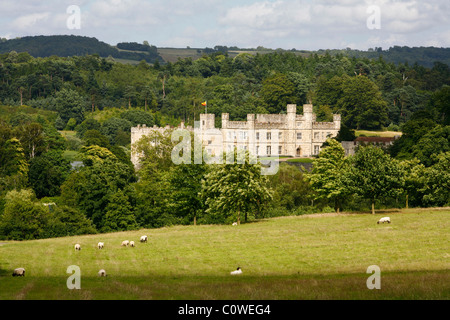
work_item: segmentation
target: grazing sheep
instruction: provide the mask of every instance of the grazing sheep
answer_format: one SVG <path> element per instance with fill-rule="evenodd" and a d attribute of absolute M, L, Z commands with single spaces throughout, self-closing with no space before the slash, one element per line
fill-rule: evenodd
<path fill-rule="evenodd" d="M 232 225 L 235 226 L 237 225 L 237 222 L 233 222 Z"/>
<path fill-rule="evenodd" d="M 146 244 L 148 239 L 147 235 L 144 235 L 140 237 L 140 242 L 145 242 Z"/>
<path fill-rule="evenodd" d="M 99 276 L 102 277 L 106 277 L 107 275 L 106 276 L 106 271 L 103 269 L 101 269 L 98 273 Z"/>
<path fill-rule="evenodd" d="M 75 244 L 75 250 L 79 251 L 80 249 L 81 251 L 81 247 L 80 244 Z"/>
<path fill-rule="evenodd" d="M 234 275 L 242 274 L 242 271 L 240 267 L 238 267 L 237 270 L 233 271 L 229 274 Z"/>
<path fill-rule="evenodd" d="M 98 249 L 103 249 L 104 247 L 104 243 L 103 242 L 99 242 L 98 245 Z"/>
<path fill-rule="evenodd" d="M 386 223 L 391 223 L 390 218 L 391 217 L 384 217 L 380 219 L 377 223 L 378 224 L 388 222 Z"/>
<path fill-rule="evenodd" d="M 129 245 L 129 241 L 128 240 L 124 240 L 126 241 L 123 241 L 121 245 L 124 246 L 128 246 Z"/>
<path fill-rule="evenodd" d="M 14 269 L 12 276 L 23 276 L 21 277 L 25 276 L 25 269 L 23 268 L 18 268 Z"/>
<path fill-rule="evenodd" d="M 135 247 L 135 245 L 134 241 L 130 241 L 129 245 L 131 246 L 129 247 Z"/>

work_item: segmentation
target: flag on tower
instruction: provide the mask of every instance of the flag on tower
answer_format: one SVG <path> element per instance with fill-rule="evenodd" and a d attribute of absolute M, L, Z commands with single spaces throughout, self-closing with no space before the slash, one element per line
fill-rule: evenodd
<path fill-rule="evenodd" d="M 201 103 L 203 105 L 201 106 L 206 106 L 207 104 L 207 102 L 205 101 Z"/>

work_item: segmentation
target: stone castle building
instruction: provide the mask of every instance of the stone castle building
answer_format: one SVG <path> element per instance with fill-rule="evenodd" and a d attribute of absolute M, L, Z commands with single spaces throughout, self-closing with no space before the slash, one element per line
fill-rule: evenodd
<path fill-rule="evenodd" d="M 341 123 L 341 118 L 339 114 L 333 114 L 333 122 L 316 122 L 316 116 L 313 112 L 313 107 L 310 103 L 303 105 L 303 115 L 296 114 L 297 108 L 296 104 L 288 104 L 286 114 L 247 114 L 247 121 L 230 121 L 228 113 L 223 113 L 221 119 L 221 128 L 215 128 L 215 114 L 200 114 L 200 121 L 194 130 L 190 127 L 184 127 L 183 122 L 179 128 L 193 130 L 200 138 L 207 153 L 213 156 L 234 150 L 234 148 L 247 150 L 254 155 L 261 157 L 279 156 L 300 157 L 310 157 L 319 153 L 321 146 L 328 137 L 335 137 L 340 129 Z M 131 129 L 131 146 L 143 136 L 154 130 L 165 130 L 169 127 L 163 128 L 139 126 Z M 132 153 L 132 161 L 136 166 L 139 158 Z"/>

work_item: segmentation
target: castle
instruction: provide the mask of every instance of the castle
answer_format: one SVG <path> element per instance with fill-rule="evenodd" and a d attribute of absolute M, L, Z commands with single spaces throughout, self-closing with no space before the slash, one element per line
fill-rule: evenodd
<path fill-rule="evenodd" d="M 303 105 L 303 115 L 296 114 L 297 108 L 296 104 L 287 104 L 287 114 L 247 114 L 247 121 L 230 121 L 228 113 L 221 113 L 222 128 L 215 128 L 215 115 L 210 113 L 200 114 L 200 121 L 194 131 L 200 138 L 207 153 L 213 156 L 234 150 L 234 148 L 247 150 L 258 157 L 284 156 L 295 157 L 309 157 L 319 154 L 321 146 L 328 137 L 335 137 L 340 129 L 341 123 L 341 118 L 339 114 L 333 114 L 333 122 L 317 122 L 312 105 L 308 104 Z M 131 129 L 131 141 L 132 145 L 143 136 L 148 134 L 153 130 L 163 131 L 169 128 L 138 126 Z M 138 156 L 132 153 L 132 161 L 135 166 L 139 163 Z M 184 127 L 184 123 L 178 128 L 192 130 L 192 127 Z"/>

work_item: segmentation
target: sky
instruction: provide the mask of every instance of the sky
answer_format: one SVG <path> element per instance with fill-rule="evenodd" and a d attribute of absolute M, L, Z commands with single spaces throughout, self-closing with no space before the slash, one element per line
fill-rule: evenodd
<path fill-rule="evenodd" d="M 37 35 L 77 35 L 94 37 L 113 46 L 120 42 L 147 42 L 158 47 L 193 48 L 213 47 L 217 45 L 234 46 L 242 48 L 254 48 L 258 47 L 307 50 L 352 48 L 362 50 L 378 47 L 386 49 L 395 45 L 401 46 L 450 47 L 450 0 L 417 1 L 407 0 L 213 0 L 50 0 L 43 1 L 21 0 L 2 0 L 0 6 L 0 37 L 10 39 L 18 37 Z M 72 10 L 73 6 L 79 10 Z"/>

